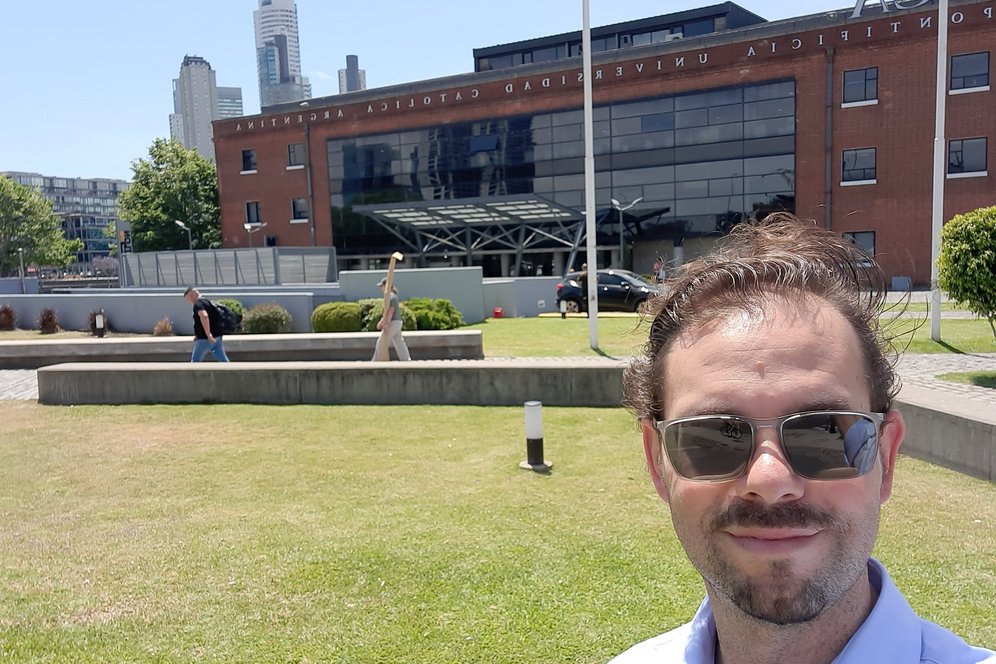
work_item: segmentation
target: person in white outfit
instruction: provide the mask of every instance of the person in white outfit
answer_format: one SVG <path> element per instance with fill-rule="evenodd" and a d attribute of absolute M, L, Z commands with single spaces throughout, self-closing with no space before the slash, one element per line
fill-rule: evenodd
<path fill-rule="evenodd" d="M 378 339 L 374 355 L 375 360 L 381 354 L 381 344 L 387 343 L 393 346 L 398 356 L 401 361 L 410 361 L 411 357 L 402 333 L 402 327 L 403 323 L 396 289 L 392 286 L 388 303 L 384 310 L 381 320 L 377 323 L 377 329 L 382 331 L 386 329 L 386 334 L 382 334 Z M 383 293 L 387 285 L 387 279 L 383 278 L 377 285 Z"/>

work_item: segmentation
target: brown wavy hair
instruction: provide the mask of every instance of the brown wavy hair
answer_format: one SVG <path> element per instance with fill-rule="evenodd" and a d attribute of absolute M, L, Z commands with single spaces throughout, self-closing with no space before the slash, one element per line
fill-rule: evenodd
<path fill-rule="evenodd" d="M 879 316 L 886 297 L 885 276 L 876 263 L 857 245 L 840 235 L 786 213 L 775 213 L 760 221 L 742 222 L 721 240 L 713 254 L 686 263 L 664 292 L 648 302 L 643 314 L 652 320 L 649 337 L 642 354 L 632 359 L 624 374 L 624 405 L 637 416 L 664 419 L 665 381 L 663 360 L 680 334 L 738 309 L 757 316 L 773 297 L 802 301 L 808 297 L 818 298 L 841 313 L 857 332 L 869 382 L 872 410 L 887 411 L 901 386 L 895 370 L 895 355 L 880 328 Z"/>

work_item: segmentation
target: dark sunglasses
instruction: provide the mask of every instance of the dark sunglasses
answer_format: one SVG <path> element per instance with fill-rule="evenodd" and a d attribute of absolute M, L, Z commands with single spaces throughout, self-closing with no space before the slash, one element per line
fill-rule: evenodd
<path fill-rule="evenodd" d="M 758 427 L 777 427 L 781 449 L 795 473 L 804 478 L 816 480 L 848 479 L 863 475 L 873 466 L 877 455 L 880 425 L 884 421 L 885 413 L 827 410 L 797 413 L 770 419 L 760 419 L 731 415 L 704 415 L 665 421 L 654 420 L 654 427 L 659 430 L 662 446 L 674 470 L 685 479 L 704 482 L 716 482 L 734 479 L 744 474 L 754 456 Z"/>

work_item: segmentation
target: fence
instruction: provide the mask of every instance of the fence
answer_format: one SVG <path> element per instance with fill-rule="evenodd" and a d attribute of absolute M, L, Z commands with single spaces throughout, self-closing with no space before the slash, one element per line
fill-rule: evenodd
<path fill-rule="evenodd" d="M 335 248 L 266 247 L 262 248 L 126 253 L 120 269 L 120 282 L 122 287 L 166 287 L 190 285 L 207 286 L 226 286 L 249 285 L 271 286 L 304 283 L 325 283 L 337 281 Z"/>

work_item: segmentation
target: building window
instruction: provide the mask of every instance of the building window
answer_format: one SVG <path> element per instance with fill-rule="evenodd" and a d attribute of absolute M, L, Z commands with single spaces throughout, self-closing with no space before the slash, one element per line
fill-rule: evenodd
<path fill-rule="evenodd" d="M 863 148 L 859 149 L 843 150 L 842 155 L 842 183 L 874 183 L 876 179 L 876 148 Z"/>
<path fill-rule="evenodd" d="M 309 217 L 309 209 L 308 200 L 306 197 L 292 198 L 292 220 L 307 220 Z"/>
<path fill-rule="evenodd" d="M 261 223 L 260 214 L 260 204 L 256 201 L 246 202 L 246 223 L 253 224 Z"/>
<path fill-rule="evenodd" d="M 874 258 L 875 254 L 875 231 L 859 231 L 857 232 L 846 232 L 842 235 L 855 244 L 867 254 L 870 258 Z M 862 260 L 859 264 L 863 267 L 871 267 L 871 262 Z"/>
<path fill-rule="evenodd" d="M 987 87 L 989 83 L 989 52 L 976 53 L 952 56 L 951 65 L 950 90 L 963 90 Z"/>
<path fill-rule="evenodd" d="M 949 141 L 948 160 L 948 174 L 954 176 L 966 174 L 987 175 L 987 138 L 956 139 Z"/>
<path fill-rule="evenodd" d="M 305 162 L 304 149 L 304 144 L 301 143 L 288 144 L 288 167 L 299 166 L 303 166 Z"/>
<path fill-rule="evenodd" d="M 244 149 L 242 152 L 242 172 L 254 172 L 257 170 L 256 151 L 255 149 Z"/>
<path fill-rule="evenodd" d="M 847 104 L 872 101 L 877 101 L 878 67 L 845 71 L 843 77 L 843 88 L 842 103 Z"/>

